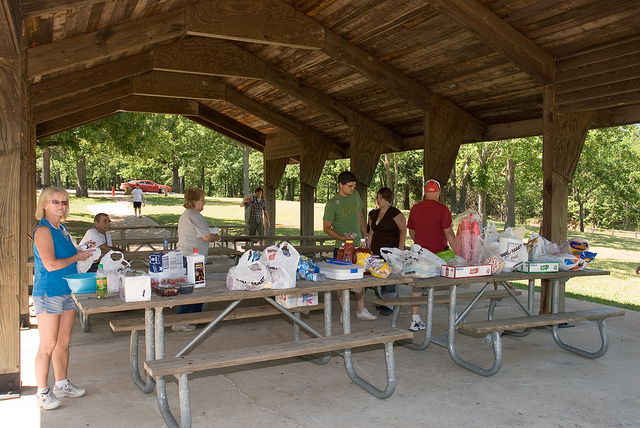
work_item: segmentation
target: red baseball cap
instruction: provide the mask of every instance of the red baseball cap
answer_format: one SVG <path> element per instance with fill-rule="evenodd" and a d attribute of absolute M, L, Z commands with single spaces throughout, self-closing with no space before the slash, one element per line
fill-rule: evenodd
<path fill-rule="evenodd" d="M 424 193 L 436 193 L 440 191 L 441 189 L 440 183 L 437 180 L 433 179 L 429 179 L 425 184 L 424 189 Z"/>

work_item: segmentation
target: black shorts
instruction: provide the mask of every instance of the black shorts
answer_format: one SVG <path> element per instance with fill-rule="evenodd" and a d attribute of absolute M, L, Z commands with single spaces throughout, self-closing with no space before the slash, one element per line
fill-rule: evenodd
<path fill-rule="evenodd" d="M 133 205 L 134 209 L 137 208 L 141 208 L 142 204 L 141 200 L 140 202 L 135 202 L 134 200 Z"/>

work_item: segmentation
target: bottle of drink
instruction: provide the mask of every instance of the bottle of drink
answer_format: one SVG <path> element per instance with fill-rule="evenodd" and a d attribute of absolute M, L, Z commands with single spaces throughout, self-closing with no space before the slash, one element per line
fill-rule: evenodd
<path fill-rule="evenodd" d="M 355 253 L 355 247 L 353 243 L 353 240 L 346 240 L 344 247 L 343 260 L 346 261 L 353 263 L 353 261 Z"/>
<path fill-rule="evenodd" d="M 318 273 L 309 273 L 304 277 L 309 281 L 321 282 L 326 281 L 327 277 L 324 273 Z"/>
<path fill-rule="evenodd" d="M 96 294 L 97 298 L 108 298 L 107 279 L 107 275 L 104 269 L 102 264 L 99 264 L 96 273 Z"/>
<path fill-rule="evenodd" d="M 163 241 L 163 251 L 166 252 L 168 251 L 168 239 L 165 237 Z"/>
<path fill-rule="evenodd" d="M 199 254 L 195 248 L 192 254 L 186 256 L 187 262 L 187 280 L 195 285 L 195 288 L 203 287 L 206 283 L 205 276 L 205 270 L 206 256 Z"/>

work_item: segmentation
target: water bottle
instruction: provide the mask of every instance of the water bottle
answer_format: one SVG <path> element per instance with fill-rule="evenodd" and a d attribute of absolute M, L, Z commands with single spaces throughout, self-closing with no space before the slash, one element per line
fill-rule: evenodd
<path fill-rule="evenodd" d="M 317 272 L 319 273 L 308 273 L 305 277 L 308 281 L 323 282 L 327 279 L 326 275 L 323 273 Z"/>
<path fill-rule="evenodd" d="M 104 269 L 102 264 L 99 264 L 96 273 L 96 294 L 97 298 L 108 298 L 107 279 L 107 275 Z"/>
<path fill-rule="evenodd" d="M 168 248 L 168 239 L 165 237 L 163 241 L 163 251 L 166 252 L 167 252 Z"/>

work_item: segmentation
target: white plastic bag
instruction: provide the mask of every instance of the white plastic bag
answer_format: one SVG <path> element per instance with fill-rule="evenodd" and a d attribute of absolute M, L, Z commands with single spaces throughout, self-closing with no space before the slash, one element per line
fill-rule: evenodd
<path fill-rule="evenodd" d="M 406 276 L 418 278 L 426 278 L 438 276 L 440 275 L 441 266 L 444 264 L 444 260 L 434 254 L 428 250 L 416 244 L 412 244 L 411 251 L 404 251 L 404 267 L 401 273 L 402 276 Z"/>
<path fill-rule="evenodd" d="M 101 250 L 98 246 L 94 247 L 92 255 L 88 259 L 84 261 L 78 261 L 76 264 L 78 273 L 86 273 L 93 263 L 98 261 L 101 254 Z"/>
<path fill-rule="evenodd" d="M 266 248 L 261 255 L 260 260 L 267 268 L 271 276 L 273 289 L 281 289 L 294 288 L 296 285 L 296 272 L 300 259 L 299 253 L 291 243 L 283 242 L 278 245 L 273 245 Z"/>
<path fill-rule="evenodd" d="M 237 265 L 230 268 L 227 275 L 226 282 L 227 289 L 233 290 L 254 291 L 272 287 L 272 282 L 270 274 L 266 266 L 259 260 L 252 260 L 254 254 L 254 250 L 248 250 L 240 258 Z"/>
<path fill-rule="evenodd" d="M 393 274 L 401 274 L 404 267 L 404 251 L 394 247 L 381 247 L 380 250 L 380 255 L 388 262 L 391 267 Z"/>
<path fill-rule="evenodd" d="M 505 263 L 497 249 L 498 242 L 488 242 L 486 238 L 478 237 L 476 243 L 472 262 L 475 264 L 491 264 L 491 271 L 492 275 L 497 275 L 501 273 L 504 267 Z"/>
<path fill-rule="evenodd" d="M 486 242 L 492 243 L 494 242 L 498 243 L 499 237 L 495 223 L 493 220 L 488 220 L 484 232 Z"/>
<path fill-rule="evenodd" d="M 514 235 L 512 228 L 506 228 L 504 233 L 499 236 L 498 246 L 497 248 L 505 263 L 503 270 L 506 272 L 511 272 L 522 263 L 528 261 L 528 254 L 522 238 Z"/>
<path fill-rule="evenodd" d="M 103 256 L 99 263 L 103 265 L 103 268 L 107 274 L 107 288 L 110 293 L 118 293 L 119 287 L 119 273 L 123 274 L 130 270 L 130 264 L 125 260 L 122 252 L 111 250 Z"/>

